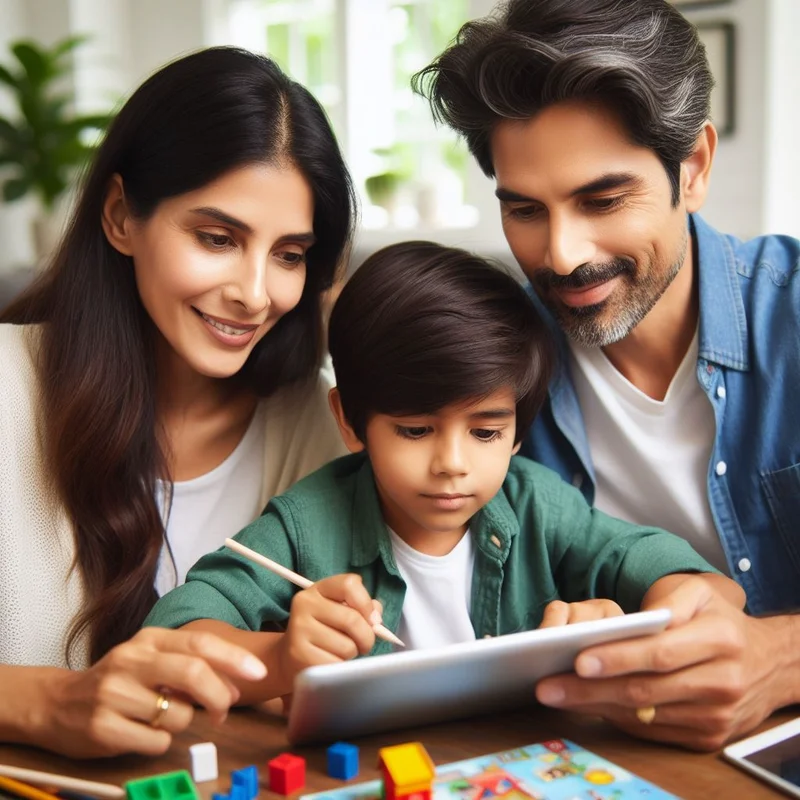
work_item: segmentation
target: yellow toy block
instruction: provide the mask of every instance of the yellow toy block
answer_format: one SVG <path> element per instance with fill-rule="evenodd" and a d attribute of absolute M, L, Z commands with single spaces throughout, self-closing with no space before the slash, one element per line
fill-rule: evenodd
<path fill-rule="evenodd" d="M 429 791 L 435 775 L 434 763 L 421 743 L 413 742 L 379 749 L 378 755 L 379 764 L 383 772 L 387 799 L 398 798 Z"/>

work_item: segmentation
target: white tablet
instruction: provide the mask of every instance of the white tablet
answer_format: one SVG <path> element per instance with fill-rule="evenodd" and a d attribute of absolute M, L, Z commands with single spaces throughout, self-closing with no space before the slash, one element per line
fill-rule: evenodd
<path fill-rule="evenodd" d="M 724 756 L 733 763 L 794 797 L 800 797 L 800 717 L 766 731 L 725 747 L 723 751 Z"/>
<path fill-rule="evenodd" d="M 296 677 L 287 736 L 292 743 L 330 741 L 388 730 L 464 717 L 534 701 L 534 685 L 543 677 L 572 670 L 575 658 L 584 649 L 601 643 L 659 632 L 665 628 L 671 617 L 669 610 L 656 610 L 559 627 L 517 633 L 434 649 L 402 652 L 307 668 Z"/>

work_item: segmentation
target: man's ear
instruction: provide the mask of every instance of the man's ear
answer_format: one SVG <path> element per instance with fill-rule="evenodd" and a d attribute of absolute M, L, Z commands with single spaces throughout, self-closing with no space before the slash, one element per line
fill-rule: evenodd
<path fill-rule="evenodd" d="M 101 224 L 108 242 L 119 252 L 125 255 L 132 256 L 133 252 L 131 237 L 131 229 L 133 221 L 126 201 L 122 179 L 120 175 L 115 173 L 109 183 L 102 210 Z"/>
<path fill-rule="evenodd" d="M 362 452 L 365 448 L 364 443 L 362 443 L 347 420 L 342 407 L 341 398 L 337 388 L 335 387 L 329 391 L 328 399 L 331 410 L 338 425 L 341 436 L 345 445 L 351 453 Z"/>
<path fill-rule="evenodd" d="M 718 135 L 712 123 L 708 120 L 696 141 L 693 152 L 681 165 L 681 190 L 687 212 L 691 213 L 699 210 L 705 201 L 708 192 L 710 175 L 718 139 Z"/>

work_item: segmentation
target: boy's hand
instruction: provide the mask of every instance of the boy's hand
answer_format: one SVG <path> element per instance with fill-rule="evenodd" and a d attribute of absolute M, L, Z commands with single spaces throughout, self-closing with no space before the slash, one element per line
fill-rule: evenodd
<path fill-rule="evenodd" d="M 553 601 L 547 605 L 539 628 L 545 628 L 561 626 L 575 623 L 624 615 L 623 611 L 616 602 L 606 599 L 592 599 L 574 603 L 567 603 L 559 600 Z"/>
<path fill-rule="evenodd" d="M 288 627 L 281 640 L 280 649 L 281 672 L 284 679 L 292 682 L 297 673 L 309 666 L 348 660 L 371 651 L 375 641 L 375 634 L 372 626 L 381 622 L 382 604 L 372 599 L 364 587 L 360 576 L 353 574 L 342 574 L 323 579 L 295 595 L 292 602 Z"/>

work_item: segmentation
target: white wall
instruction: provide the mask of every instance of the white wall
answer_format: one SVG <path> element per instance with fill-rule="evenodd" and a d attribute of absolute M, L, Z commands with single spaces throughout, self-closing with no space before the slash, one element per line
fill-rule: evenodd
<path fill-rule="evenodd" d="M 796 0 L 773 0 L 767 26 L 767 106 L 764 146 L 766 154 L 765 179 L 767 189 L 764 212 L 764 229 L 770 232 L 783 233 L 800 238 L 800 50 L 796 38 L 800 30 L 800 2 Z"/>

